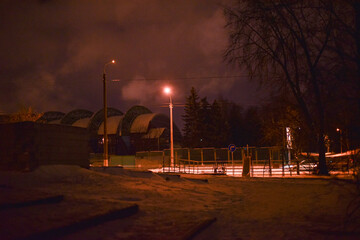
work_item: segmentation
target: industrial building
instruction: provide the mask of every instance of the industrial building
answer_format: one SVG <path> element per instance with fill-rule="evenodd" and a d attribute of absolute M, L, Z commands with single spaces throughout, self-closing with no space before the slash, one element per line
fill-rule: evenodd
<path fill-rule="evenodd" d="M 169 117 L 163 114 L 154 113 L 144 106 L 134 106 L 124 113 L 116 108 L 107 108 L 107 128 L 109 147 L 109 154 L 118 155 L 126 155 L 133 154 L 138 151 L 163 150 L 169 148 L 170 122 Z M 52 111 L 46 112 L 36 121 L 41 123 L 67 125 L 87 129 L 90 137 L 89 144 L 91 153 L 103 153 L 104 113 L 103 109 L 96 112 L 83 109 L 77 109 L 66 113 Z M 181 134 L 177 126 L 174 123 L 174 142 L 175 146 L 180 146 L 181 140 Z"/>

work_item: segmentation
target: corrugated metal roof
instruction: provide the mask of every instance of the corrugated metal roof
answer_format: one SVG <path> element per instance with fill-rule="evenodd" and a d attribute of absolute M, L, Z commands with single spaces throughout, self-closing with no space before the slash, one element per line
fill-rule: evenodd
<path fill-rule="evenodd" d="M 163 133 L 165 129 L 166 128 L 152 128 L 154 129 L 150 129 L 148 133 L 143 136 L 142 137 L 142 138 L 147 139 L 156 139 L 160 137 Z"/>
<path fill-rule="evenodd" d="M 130 129 L 130 133 L 146 133 L 148 130 L 149 124 L 152 119 L 156 116 L 156 113 L 150 113 L 148 114 L 144 114 L 137 116 L 135 120 L 133 122 Z"/>
<path fill-rule="evenodd" d="M 72 125 L 73 126 L 85 128 L 88 128 L 89 124 L 91 120 L 91 117 L 87 118 L 80 119 L 74 122 Z"/>
<path fill-rule="evenodd" d="M 107 122 L 107 134 L 118 134 L 118 129 L 121 124 L 124 117 L 125 116 L 111 116 L 113 117 L 108 117 Z M 101 135 L 105 134 L 104 133 L 104 122 L 102 122 L 98 130 L 98 134 Z"/>
<path fill-rule="evenodd" d="M 59 120 L 61 120 L 65 115 L 65 113 L 56 111 L 47 111 L 49 112 L 45 112 L 37 121 L 38 122 L 43 122 L 48 123 L 52 121 Z"/>
<path fill-rule="evenodd" d="M 61 121 L 61 124 L 70 125 L 71 125 L 75 122 L 80 119 L 87 118 L 91 117 L 93 114 L 94 113 L 88 110 L 82 109 L 74 109 L 76 110 L 71 111 L 64 116 Z"/>
<path fill-rule="evenodd" d="M 125 114 L 121 127 L 120 134 L 122 136 L 128 136 L 130 133 L 130 129 L 133 122 L 136 118 L 138 116 L 144 114 L 152 113 L 149 109 L 143 106 L 137 106 L 139 105 L 131 107 Z"/>
<path fill-rule="evenodd" d="M 99 128 L 101 124 L 104 120 L 104 109 L 101 109 L 93 115 L 90 123 L 88 129 L 92 132 L 98 132 Z M 107 117 L 109 118 L 115 116 L 121 116 L 124 114 L 119 110 L 114 108 L 108 107 L 107 110 Z"/>

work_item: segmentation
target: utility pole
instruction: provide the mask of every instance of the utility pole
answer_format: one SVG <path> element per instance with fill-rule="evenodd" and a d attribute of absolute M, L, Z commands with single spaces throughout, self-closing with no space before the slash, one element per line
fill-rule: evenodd
<path fill-rule="evenodd" d="M 108 167 L 109 163 L 108 150 L 108 145 L 107 126 L 107 101 L 106 74 L 106 66 L 109 64 L 114 64 L 116 60 L 112 60 L 104 65 L 103 72 L 103 99 L 104 117 L 104 139 L 103 143 L 104 155 L 103 167 Z"/>

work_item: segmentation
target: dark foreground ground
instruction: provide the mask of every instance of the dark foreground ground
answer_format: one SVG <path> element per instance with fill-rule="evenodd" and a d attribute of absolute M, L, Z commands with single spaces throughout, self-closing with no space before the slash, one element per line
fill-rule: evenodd
<path fill-rule="evenodd" d="M 126 170 L 120 168 L 97 171 L 70 166 L 46 166 L 29 173 L 0 172 L 0 239 L 183 239 L 360 239 L 360 209 L 354 210 L 360 206 L 360 196 L 355 184 L 347 181 L 330 178 L 283 179 L 279 178 L 235 178 L 223 176 L 164 175 Z"/>

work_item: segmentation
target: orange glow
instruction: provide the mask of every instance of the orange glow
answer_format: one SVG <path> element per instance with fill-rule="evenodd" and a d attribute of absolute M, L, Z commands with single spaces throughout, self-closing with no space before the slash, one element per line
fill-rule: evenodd
<path fill-rule="evenodd" d="M 165 87 L 164 89 L 164 93 L 169 94 L 171 94 L 171 88 L 169 87 Z"/>
<path fill-rule="evenodd" d="M 115 64 L 115 60 L 110 61 L 114 64 Z"/>

